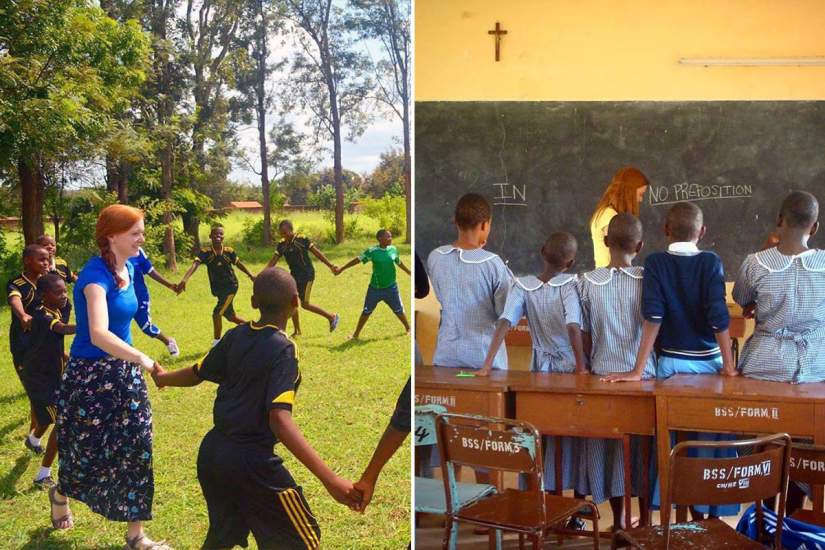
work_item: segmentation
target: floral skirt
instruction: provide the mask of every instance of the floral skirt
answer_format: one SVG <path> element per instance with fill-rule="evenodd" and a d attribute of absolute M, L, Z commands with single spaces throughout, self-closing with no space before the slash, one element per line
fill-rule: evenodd
<path fill-rule="evenodd" d="M 56 423 L 59 458 L 58 489 L 61 494 L 85 503 L 90 509 L 112 521 L 141 521 L 150 519 L 154 489 L 152 462 L 152 417 L 146 384 L 139 365 L 108 356 L 100 359 L 70 358 L 64 373 L 57 401 L 58 414 Z"/>

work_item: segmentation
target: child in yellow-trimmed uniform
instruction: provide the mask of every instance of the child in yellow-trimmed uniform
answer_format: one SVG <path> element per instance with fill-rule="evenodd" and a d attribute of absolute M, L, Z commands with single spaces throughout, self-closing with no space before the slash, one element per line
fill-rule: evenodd
<path fill-rule="evenodd" d="M 246 322 L 235 314 L 233 302 L 238 290 L 238 281 L 232 266 L 236 266 L 242 271 L 254 282 L 255 278 L 239 259 L 233 248 L 223 246 L 224 236 L 224 228 L 220 225 L 214 225 L 210 231 L 211 248 L 203 248 L 197 255 L 192 265 L 177 286 L 179 292 L 185 290 L 186 284 L 188 280 L 201 264 L 206 264 L 211 292 L 218 299 L 212 315 L 214 340 L 212 346 L 216 345 L 221 337 L 222 329 L 221 316 L 236 324 L 242 324 Z"/>
<path fill-rule="evenodd" d="M 27 341 L 26 332 L 30 330 L 34 308 L 39 304 L 36 291 L 36 284 L 38 279 L 49 271 L 49 254 L 45 248 L 36 244 L 30 244 L 24 248 L 22 260 L 24 268 L 20 275 L 11 279 L 7 284 L 7 298 L 11 313 L 11 322 L 9 332 L 9 347 L 12 357 L 13 366 L 25 389 L 25 382 L 22 375 L 22 361 Z M 29 433 L 24 442 L 26 447 L 37 454 L 41 454 L 43 450 L 38 439 L 33 433 L 37 424 L 34 410 L 31 408 Z"/>
<path fill-rule="evenodd" d="M 355 509 L 360 508 L 361 496 L 350 481 L 344 480 L 331 470 L 305 439 L 292 418 L 292 410 L 301 377 L 295 343 L 282 331 L 298 304 L 297 288 L 293 278 L 283 269 L 269 268 L 258 274 L 254 283 L 252 305 L 261 311 L 260 321 L 240 325 L 228 331 L 216 346 L 195 366 L 172 372 L 157 370 L 153 377 L 158 386 L 194 386 L 206 380 L 219 384 L 213 410 L 214 428 L 204 437 L 198 455 L 198 477 L 207 505 L 210 523 L 203 549 L 231 548 L 237 545 L 245 547 L 250 530 L 260 549 L 318 548 L 320 544 L 320 529 L 300 488 L 273 450 L 273 446 L 280 442 L 319 479 L 334 499 Z"/>
<path fill-rule="evenodd" d="M 33 311 L 31 327 L 27 345 L 22 358 L 22 376 L 37 422 L 33 435 L 38 439 L 42 438 L 49 426 L 55 422 L 57 411 L 56 407 L 57 395 L 66 360 L 64 348 L 64 335 L 75 333 L 75 326 L 69 323 L 71 312 L 65 281 L 59 274 L 51 272 L 38 279 L 36 287 L 40 302 Z M 56 430 L 52 429 L 47 444 L 41 466 L 34 480 L 34 484 L 42 488 L 49 488 L 55 485 L 51 475 L 51 466 L 57 454 Z"/>

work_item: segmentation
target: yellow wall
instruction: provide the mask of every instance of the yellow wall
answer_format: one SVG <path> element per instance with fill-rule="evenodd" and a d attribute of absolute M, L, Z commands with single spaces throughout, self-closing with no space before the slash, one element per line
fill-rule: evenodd
<path fill-rule="evenodd" d="M 825 55 L 825 0 L 705 0 L 701 1 L 641 0 L 415 0 L 415 96 L 417 101 L 436 100 L 728 100 L 825 99 L 825 67 L 737 67 L 707 68 L 677 65 L 679 57 L 780 57 Z M 502 61 L 495 63 L 493 38 L 486 33 L 499 21 L 508 33 L 502 40 Z"/>

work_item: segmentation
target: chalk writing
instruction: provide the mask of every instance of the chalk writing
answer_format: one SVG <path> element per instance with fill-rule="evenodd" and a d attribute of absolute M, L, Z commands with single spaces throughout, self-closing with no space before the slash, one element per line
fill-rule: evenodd
<path fill-rule="evenodd" d="M 504 182 L 502 183 L 493 183 L 492 185 L 497 188 L 497 195 L 493 197 L 493 205 L 512 206 L 527 206 L 526 191 L 526 184 L 517 185 Z"/>
<path fill-rule="evenodd" d="M 677 202 L 724 199 L 743 198 L 752 197 L 753 193 L 752 185 L 741 184 L 713 184 L 705 185 L 699 184 L 682 183 L 669 186 L 651 186 L 648 195 L 649 204 L 654 206 L 672 204 Z"/>

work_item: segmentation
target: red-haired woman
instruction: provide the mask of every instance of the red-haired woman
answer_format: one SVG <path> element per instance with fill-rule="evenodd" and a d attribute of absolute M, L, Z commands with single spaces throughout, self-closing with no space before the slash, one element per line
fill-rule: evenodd
<path fill-rule="evenodd" d="M 632 167 L 624 167 L 616 172 L 596 207 L 590 221 L 590 230 L 593 243 L 595 268 L 604 267 L 610 263 L 609 251 L 604 241 L 609 223 L 613 217 L 620 213 L 629 213 L 638 217 L 640 204 L 643 200 L 649 185 L 648 179 L 639 169 Z"/>
<path fill-rule="evenodd" d="M 142 211 L 128 206 L 118 204 L 107 207 L 101 212 L 96 225 L 96 239 L 100 254 L 91 258 L 82 269 L 74 288 L 77 332 L 72 344 L 58 399 L 57 433 L 60 461 L 58 485 L 50 490 L 52 525 L 58 529 L 72 528 L 73 518 L 68 506 L 68 497 L 78 500 L 109 520 L 127 522 L 126 549 L 170 550 L 166 543 L 150 541 L 143 533 L 142 522 L 150 519 L 154 488 L 152 465 L 152 415 L 142 370 L 153 371 L 158 364 L 131 345 L 130 327 L 138 305 L 132 282 L 134 268 L 128 258 L 136 255 L 144 242 L 144 224 Z"/>

